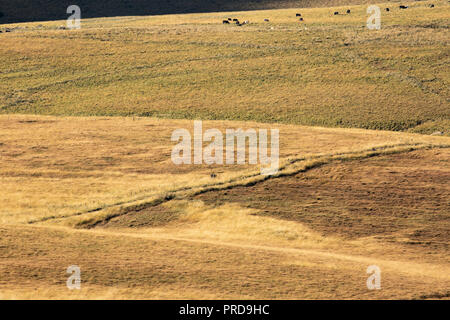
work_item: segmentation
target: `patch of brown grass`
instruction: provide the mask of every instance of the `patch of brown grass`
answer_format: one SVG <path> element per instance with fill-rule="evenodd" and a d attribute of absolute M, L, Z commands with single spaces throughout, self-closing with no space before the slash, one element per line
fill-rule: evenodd
<path fill-rule="evenodd" d="M 254 215 L 298 222 L 325 237 L 335 237 L 349 239 L 373 239 L 401 246 L 405 250 L 417 251 L 424 255 L 421 259 L 437 259 L 445 261 L 445 254 L 449 248 L 449 235 L 450 190 L 448 183 L 450 178 L 449 149 L 435 149 L 408 152 L 358 160 L 337 162 L 287 177 L 277 178 L 246 187 L 238 186 L 232 189 L 209 192 L 198 195 L 193 199 L 202 201 L 209 206 L 218 207 L 225 205 L 241 206 L 247 210 L 253 210 Z"/>

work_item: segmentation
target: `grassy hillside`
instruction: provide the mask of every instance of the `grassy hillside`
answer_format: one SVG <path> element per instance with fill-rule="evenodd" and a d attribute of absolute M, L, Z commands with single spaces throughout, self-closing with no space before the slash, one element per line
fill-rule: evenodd
<path fill-rule="evenodd" d="M 381 31 L 369 31 L 366 27 L 366 6 L 267 10 L 83 19 L 81 30 L 64 30 L 64 21 L 17 23 L 0 26 L 0 269 L 0 299 L 245 299 L 449 299 L 450 267 L 448 259 L 450 179 L 450 137 L 391 131 L 396 130 L 429 133 L 439 130 L 450 136 L 448 2 L 434 1 L 436 8 L 430 9 L 426 1 L 412 3 L 409 10 L 399 10 L 392 4 L 380 4 L 393 10 L 383 11 Z M 183 128 L 193 131 L 193 119 L 205 119 L 202 129 L 280 129 L 280 168 L 272 177 L 262 175 L 259 165 L 175 165 L 171 160 L 173 130 Z M 81 267 L 81 290 L 69 290 L 66 285 L 68 265 Z M 381 290 L 367 290 L 367 266 L 381 267 Z M 243 26 L 223 25 L 221 20 L 234 17 L 251 22 Z M 253 1 L 238 10 L 266 6 L 277 1 Z M 92 14 L 112 15 L 116 13 L 92 3 Z M 213 10 L 214 3 L 201 2 L 195 10 Z M 326 1 L 301 2 L 297 4 L 326 5 Z M 236 9 L 237 1 L 228 1 L 229 10 Z M 294 15 L 300 11 L 304 19 L 303 23 Z M 175 0 L 163 7 L 175 6 Z"/>
<path fill-rule="evenodd" d="M 7 23 L 33 21 L 43 21 L 64 19 L 67 17 L 66 10 L 69 5 L 76 4 L 82 9 L 83 18 L 125 16 L 136 16 L 180 13 L 234 11 L 287 8 L 304 7 L 319 7 L 348 4 L 353 4 L 368 3 L 368 0 L 257 0 L 148 0 L 125 0 L 101 1 L 79 0 L 75 2 L 67 0 L 45 0 L 41 1 L 27 0 L 18 0 L 12 1 L 0 0 L 0 23 Z"/>
<path fill-rule="evenodd" d="M 33 23 L 8 26 L 19 27 L 8 33 L 0 33 L 0 113 L 28 113 L 54 115 L 139 116 L 155 116 L 164 118 L 246 120 L 312 125 L 395 130 L 416 130 L 427 134 L 437 130 L 449 132 L 449 75 L 447 67 L 449 60 L 449 43 L 447 21 L 450 11 L 448 3 L 441 0 L 434 9 L 428 8 L 428 2 L 413 3 L 408 10 L 393 9 L 382 15 L 382 30 L 370 31 L 365 26 L 367 15 L 365 6 L 351 7 L 353 13 L 334 16 L 332 11 L 348 8 L 301 9 L 305 22 L 299 22 L 295 15 L 296 9 L 262 11 L 96 19 L 83 21 L 82 30 L 56 30 L 63 22 Z M 222 20 L 228 16 L 251 21 L 247 26 L 222 25 Z"/>
<path fill-rule="evenodd" d="M 191 128 L 192 121 L 143 118 L 52 117 L 28 115 L 0 115 L 0 299 L 46 299 L 57 298 L 80 299 L 336 299 L 416 299 L 449 297 L 448 229 L 450 160 L 450 138 L 396 132 L 275 125 L 280 129 L 281 168 L 278 176 L 267 180 L 259 174 L 259 168 L 244 166 L 174 166 L 170 160 L 171 145 L 170 134 L 177 127 Z M 82 290 L 69 291 L 66 287 L 66 268 L 75 264 L 82 269 Z M 382 270 L 382 290 L 369 291 L 366 286 L 368 265 L 378 265 Z M 221 121 L 204 121 L 205 128 L 268 127 L 264 124 Z M 211 178 L 211 172 L 217 173 L 217 178 Z"/>
<path fill-rule="evenodd" d="M 172 132 L 178 128 L 192 128 L 192 122 L 185 120 L 165 120 L 150 118 L 118 118 L 76 117 L 70 118 L 10 115 L 0 115 L 1 198 L 0 222 L 26 222 L 44 220 L 54 217 L 73 216 L 92 211 L 118 209 L 122 206 L 130 206 L 140 202 L 164 199 L 170 195 L 206 188 L 212 185 L 232 183 L 238 177 L 252 178 L 260 173 L 259 166 L 217 166 L 176 166 L 171 161 L 171 151 L 174 145 L 170 140 Z M 277 125 L 280 131 L 280 151 L 281 163 L 288 160 L 332 153 L 348 153 L 385 146 L 430 145 L 450 144 L 450 138 L 425 136 L 402 133 L 370 131 L 354 129 L 331 129 Z M 228 128 L 273 128 L 273 126 L 255 123 L 209 121 L 204 123 L 204 129 L 215 128 L 224 131 Z M 217 176 L 216 180 L 209 177 L 213 171 Z"/>

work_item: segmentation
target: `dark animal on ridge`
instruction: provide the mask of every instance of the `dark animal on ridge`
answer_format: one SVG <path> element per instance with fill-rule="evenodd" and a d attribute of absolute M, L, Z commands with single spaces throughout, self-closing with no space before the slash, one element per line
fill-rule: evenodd
<path fill-rule="evenodd" d="M 384 9 L 388 12 L 391 10 L 388 8 Z"/>
<path fill-rule="evenodd" d="M 302 14 L 298 13 L 297 12 L 296 17 L 300 17 L 301 15 Z"/>
<path fill-rule="evenodd" d="M 339 12 L 334 12 L 334 15 L 339 15 Z"/>
<path fill-rule="evenodd" d="M 228 24 L 231 23 L 227 20 L 223 20 L 223 24 Z"/>
<path fill-rule="evenodd" d="M 408 7 L 409 6 L 400 5 L 399 8 L 402 9 L 407 9 Z"/>
<path fill-rule="evenodd" d="M 351 10 L 349 8 L 346 13 L 349 14 L 351 13 Z"/>

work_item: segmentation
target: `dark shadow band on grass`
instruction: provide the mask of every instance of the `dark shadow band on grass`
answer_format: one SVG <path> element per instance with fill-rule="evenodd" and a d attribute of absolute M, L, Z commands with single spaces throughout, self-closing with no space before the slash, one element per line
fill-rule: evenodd
<path fill-rule="evenodd" d="M 172 14 L 177 14 L 244 11 L 270 9 L 279 9 L 305 7 L 323 7 L 336 5 L 336 2 L 332 0 L 323 0 L 319 2 L 284 0 L 173 0 L 169 1 L 165 0 L 146 0 L 102 1 L 80 0 L 75 2 L 66 0 L 45 0 L 41 1 L 27 0 L 5 1 L 0 1 L 0 24 L 42 21 L 64 20 L 68 18 L 66 10 L 69 6 L 74 4 L 78 5 L 81 9 L 82 18 L 120 17 L 127 16 L 142 16 Z M 368 2 L 363 0 L 347 0 L 346 3 L 351 4 L 360 4 Z"/>

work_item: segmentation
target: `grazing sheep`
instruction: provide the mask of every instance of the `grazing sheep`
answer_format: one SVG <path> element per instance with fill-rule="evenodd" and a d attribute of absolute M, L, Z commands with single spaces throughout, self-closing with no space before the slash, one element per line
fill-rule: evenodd
<path fill-rule="evenodd" d="M 334 15 L 339 15 L 339 12 L 334 12 Z"/>
<path fill-rule="evenodd" d="M 303 18 L 300 18 L 299 21 L 304 21 Z"/>
<path fill-rule="evenodd" d="M 409 6 L 400 5 L 399 8 L 402 9 L 407 9 L 408 7 Z"/>
<path fill-rule="evenodd" d="M 228 21 L 232 21 L 232 18 L 228 18 Z"/>
<path fill-rule="evenodd" d="M 269 22 L 269 19 L 264 19 L 265 22 Z"/>
<path fill-rule="evenodd" d="M 215 178 L 218 176 L 214 173 L 213 173 L 209 176 L 214 179 Z"/>
<path fill-rule="evenodd" d="M 235 18 L 234 17 L 233 22 L 237 22 L 239 20 Z"/>
<path fill-rule="evenodd" d="M 432 5 L 431 3 L 430 8 L 434 8 L 435 7 L 433 3 Z"/>
<path fill-rule="evenodd" d="M 242 24 L 238 21 L 236 21 L 235 24 L 240 26 Z"/>
<path fill-rule="evenodd" d="M 351 12 L 351 10 L 349 9 L 345 12 L 348 14 L 352 13 Z"/>
<path fill-rule="evenodd" d="M 246 20 L 241 24 L 245 24 L 243 25 L 248 24 L 250 23 L 248 22 L 250 21 Z"/>
<path fill-rule="evenodd" d="M 298 13 L 297 12 L 296 17 L 300 17 L 301 15 L 302 14 Z"/>
<path fill-rule="evenodd" d="M 388 12 L 391 10 L 388 8 L 384 9 Z"/>
<path fill-rule="evenodd" d="M 229 24 L 231 23 L 227 20 L 223 20 L 223 24 Z"/>

